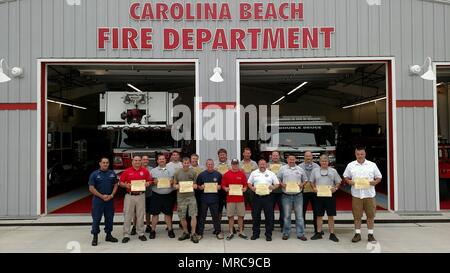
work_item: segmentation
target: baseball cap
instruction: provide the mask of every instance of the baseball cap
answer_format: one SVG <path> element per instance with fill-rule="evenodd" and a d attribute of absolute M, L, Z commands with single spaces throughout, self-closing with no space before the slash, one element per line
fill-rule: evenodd
<path fill-rule="evenodd" d="M 231 164 L 239 164 L 239 160 L 235 158 L 231 160 Z"/>

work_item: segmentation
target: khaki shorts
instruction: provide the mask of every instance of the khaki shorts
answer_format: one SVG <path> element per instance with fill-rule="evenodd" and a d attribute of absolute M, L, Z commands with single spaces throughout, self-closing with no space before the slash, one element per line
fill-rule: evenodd
<path fill-rule="evenodd" d="M 197 205 L 195 196 L 190 196 L 192 197 L 188 197 L 178 198 L 177 210 L 180 221 L 186 219 L 186 214 L 188 213 L 190 217 L 196 217 L 198 214 Z"/>
<path fill-rule="evenodd" d="M 243 202 L 236 203 L 234 202 L 229 202 L 231 203 L 227 203 L 227 216 L 230 217 L 237 216 L 244 217 L 245 215 L 245 203 Z"/>
<path fill-rule="evenodd" d="M 375 198 L 365 198 L 363 199 L 352 197 L 352 210 L 353 216 L 355 220 L 361 220 L 363 216 L 363 212 L 365 212 L 368 219 L 374 219 L 376 214 L 376 202 Z"/>

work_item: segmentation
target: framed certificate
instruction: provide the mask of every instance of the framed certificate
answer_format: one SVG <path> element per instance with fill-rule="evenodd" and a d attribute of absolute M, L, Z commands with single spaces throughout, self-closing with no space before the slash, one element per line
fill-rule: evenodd
<path fill-rule="evenodd" d="M 317 191 L 317 196 L 320 197 L 332 197 L 332 192 L 331 190 L 332 186 L 328 185 L 317 185 L 318 193 Z"/>
<path fill-rule="evenodd" d="M 300 188 L 297 182 L 295 181 L 287 181 L 286 184 L 286 192 L 289 193 L 300 193 Z"/>
<path fill-rule="evenodd" d="M 179 184 L 179 192 L 182 193 L 187 193 L 192 192 L 194 191 L 193 186 L 193 181 L 180 181 Z"/>
<path fill-rule="evenodd" d="M 218 187 L 218 183 L 208 182 L 204 184 L 205 188 L 204 189 L 204 193 L 216 193 L 218 192 L 217 185 Z"/>
<path fill-rule="evenodd" d="M 275 172 L 273 173 L 278 174 L 279 170 L 280 172 L 281 164 L 270 164 L 270 171 Z"/>
<path fill-rule="evenodd" d="M 141 192 L 146 191 L 146 187 L 145 186 L 146 180 L 132 180 L 131 183 L 131 191 L 134 192 Z"/>
<path fill-rule="evenodd" d="M 254 187 L 256 187 L 256 194 L 261 196 L 268 195 L 270 194 L 269 185 L 267 184 L 258 184 Z"/>
<path fill-rule="evenodd" d="M 171 186 L 170 179 L 167 177 L 161 177 L 157 178 L 157 188 L 159 189 L 170 188 Z"/>
<path fill-rule="evenodd" d="M 229 185 L 229 195 L 234 196 L 242 196 L 243 194 L 243 185 L 240 185 L 233 184 Z"/>
<path fill-rule="evenodd" d="M 355 185 L 355 189 L 359 189 L 357 190 L 364 189 L 369 189 L 370 187 L 369 179 L 367 178 L 356 178 L 354 179 Z"/>

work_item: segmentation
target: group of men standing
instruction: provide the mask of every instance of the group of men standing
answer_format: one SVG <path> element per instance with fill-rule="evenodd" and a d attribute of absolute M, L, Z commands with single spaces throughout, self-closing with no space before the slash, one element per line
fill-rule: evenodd
<path fill-rule="evenodd" d="M 320 156 L 320 165 L 313 162 L 313 153 L 305 152 L 303 162 L 297 166 L 295 155 L 288 155 L 285 163 L 281 161 L 279 152 L 273 151 L 269 163 L 262 159 L 257 163 L 251 159 L 251 150 L 245 147 L 242 162 L 237 159 L 229 160 L 226 149 L 218 150 L 218 160 L 209 159 L 205 161 L 205 168 L 199 166 L 199 158 L 197 154 L 181 159 L 178 152 L 172 153 L 170 162 L 166 164 L 166 157 L 162 154 L 157 157 L 157 167 L 150 168 L 148 157 L 133 156 L 132 166 L 121 173 L 118 184 L 116 174 L 109 169 L 109 160 L 103 157 L 99 162 L 100 168 L 92 173 L 89 180 L 89 189 L 94 194 L 92 213 L 93 220 L 92 229 L 93 238 L 92 245 L 98 245 L 99 224 L 103 214 L 105 218 L 106 241 L 119 242 L 111 235 L 114 212 L 113 199 L 119 186 L 125 189 L 123 238 L 122 243 L 128 243 L 132 235 L 137 234 L 140 240 L 146 241 L 145 232 L 149 233 L 149 239 L 155 239 L 160 214 L 163 213 L 169 238 L 175 238 L 172 222 L 173 211 L 176 207 L 182 231 L 179 241 L 190 239 L 193 243 L 197 243 L 203 238 L 208 209 L 211 213 L 215 236 L 220 240 L 225 238 L 221 228 L 222 213 L 225 206 L 228 219 L 228 232 L 225 239 L 230 240 L 237 236 L 243 239 L 249 239 L 244 232 L 244 219 L 247 205 L 252 208 L 252 232 L 251 241 L 260 238 L 261 213 L 264 213 L 265 235 L 266 241 L 272 241 L 272 233 L 274 229 L 274 209 L 279 208 L 279 220 L 283 240 L 288 240 L 291 232 L 292 212 L 294 210 L 296 238 L 306 242 L 305 229 L 305 217 L 309 203 L 313 210 L 314 234 L 310 240 L 322 239 L 323 233 L 322 225 L 325 212 L 328 218 L 329 239 L 335 242 L 339 241 L 334 230 L 334 218 L 336 214 L 336 192 L 342 184 L 342 179 L 336 170 L 329 166 L 329 157 L 325 154 Z M 361 218 L 366 212 L 368 229 L 368 242 L 374 242 L 373 230 L 376 209 L 375 194 L 375 185 L 381 181 L 382 176 L 375 163 L 366 160 L 365 148 L 357 148 L 355 152 L 356 160 L 348 164 L 343 176 L 345 182 L 351 186 L 352 202 L 352 210 L 354 218 L 355 232 L 352 242 L 361 241 Z M 238 221 L 238 231 L 235 227 L 236 216 Z"/>

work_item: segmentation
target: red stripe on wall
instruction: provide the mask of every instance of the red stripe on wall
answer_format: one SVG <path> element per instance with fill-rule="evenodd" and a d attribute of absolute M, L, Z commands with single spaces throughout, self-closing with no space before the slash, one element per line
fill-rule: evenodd
<path fill-rule="evenodd" d="M 220 109 L 224 110 L 229 109 L 235 109 L 236 107 L 236 102 L 202 102 L 199 108 L 203 110 L 207 108 L 210 109 Z"/>
<path fill-rule="evenodd" d="M 37 110 L 37 103 L 0 103 L 0 110 Z"/>
<path fill-rule="evenodd" d="M 433 100 L 397 100 L 396 105 L 398 108 L 415 107 L 434 107 L 434 105 Z"/>

